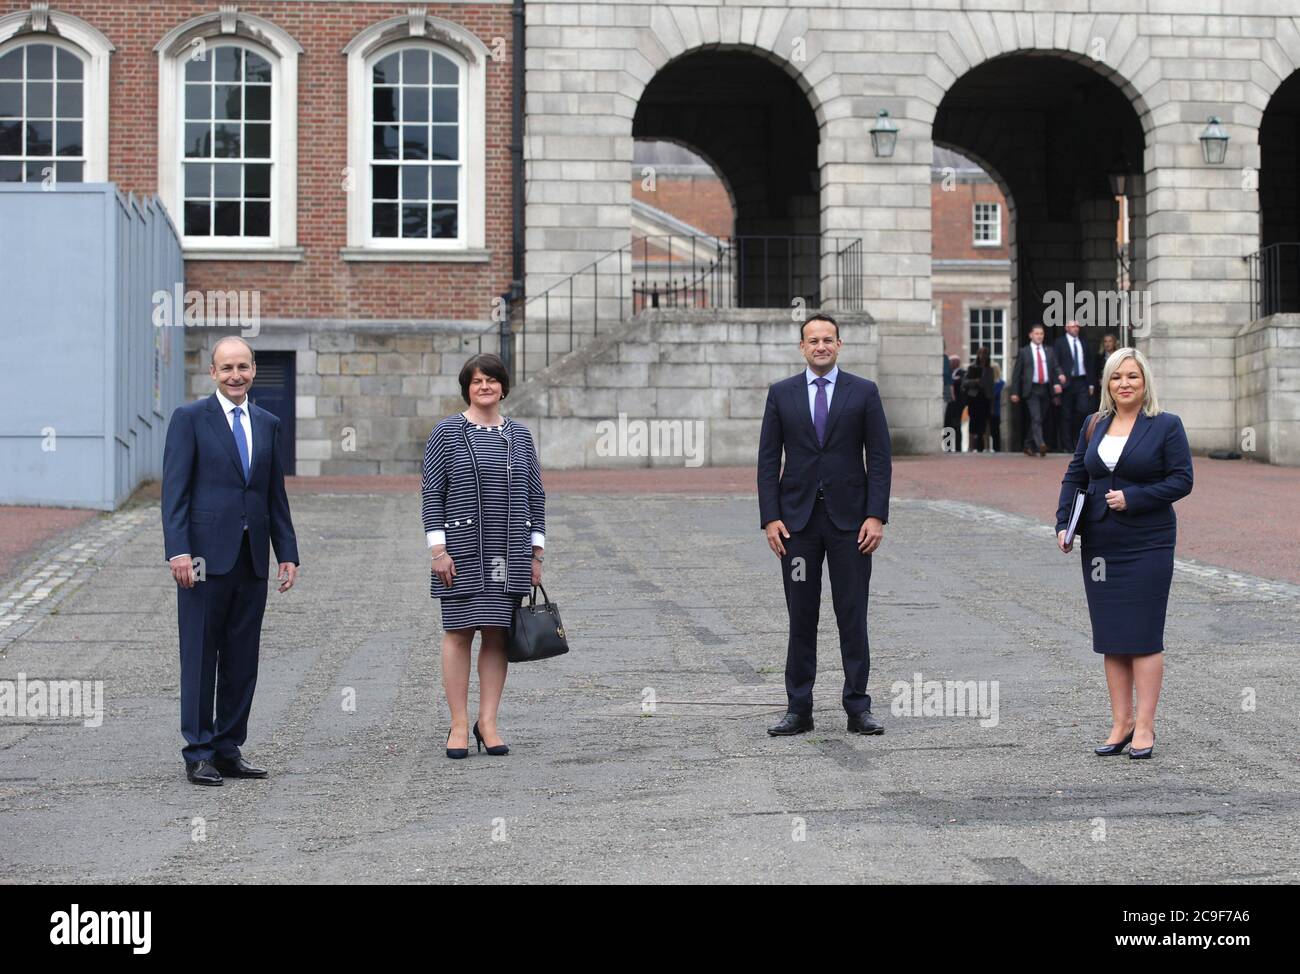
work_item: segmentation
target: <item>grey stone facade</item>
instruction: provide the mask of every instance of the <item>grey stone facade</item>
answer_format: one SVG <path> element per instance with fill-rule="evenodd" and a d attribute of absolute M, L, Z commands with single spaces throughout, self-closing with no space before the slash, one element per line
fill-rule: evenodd
<path fill-rule="evenodd" d="M 1159 379 L 1162 405 L 1182 416 L 1196 449 L 1240 447 L 1242 419 L 1260 415 L 1238 400 L 1262 395 L 1250 382 L 1268 385 L 1272 417 L 1295 416 L 1296 380 L 1281 366 L 1257 379 L 1238 353 L 1238 333 L 1249 329 L 1253 313 L 1247 256 L 1261 248 L 1259 131 L 1273 95 L 1300 65 L 1300 33 L 1293 5 L 1277 0 L 912 0 L 896 2 L 550 2 L 535 0 L 527 5 L 528 290 L 534 294 L 629 240 L 629 166 L 642 96 L 664 68 L 722 52 L 750 54 L 778 67 L 802 89 L 817 127 L 818 221 L 822 234 L 861 237 L 866 249 L 865 310 L 875 322 L 875 367 L 900 450 L 935 451 L 940 446 L 939 337 L 931 321 L 930 165 L 935 144 L 948 144 L 985 165 L 1003 185 L 1012 211 L 1013 320 L 1040 318 L 1046 291 L 1113 287 L 1114 197 L 1107 190 L 1108 167 L 1123 164 L 1130 186 L 1133 288 L 1149 296 L 1151 317 L 1135 341 L 1150 356 Z M 1198 138 L 1211 114 L 1221 118 L 1230 138 L 1223 164 L 1206 164 Z M 875 157 L 869 131 L 880 109 L 887 109 L 901 130 L 893 158 Z M 1299 463 L 1294 437 L 1278 436 L 1273 461 Z"/>

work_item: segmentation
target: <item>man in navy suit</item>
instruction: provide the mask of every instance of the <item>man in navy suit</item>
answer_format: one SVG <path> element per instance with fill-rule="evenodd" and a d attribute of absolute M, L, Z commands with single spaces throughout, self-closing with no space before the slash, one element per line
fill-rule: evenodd
<path fill-rule="evenodd" d="M 1025 438 L 1024 452 L 1028 457 L 1033 455 L 1036 447 L 1038 457 L 1046 456 L 1047 446 L 1042 427 L 1052 395 L 1060 395 L 1066 378 L 1058 367 L 1054 352 L 1043 344 L 1045 330 L 1041 324 L 1033 324 L 1029 332 L 1030 343 L 1020 348 L 1012 371 L 1010 402 L 1016 404 L 1025 401 L 1030 417 L 1030 429 Z"/>
<path fill-rule="evenodd" d="M 285 488 L 277 417 L 249 402 L 248 393 L 256 374 L 253 350 L 244 340 L 229 336 L 215 343 L 209 371 L 217 387 L 213 396 L 178 407 L 170 419 L 165 445 L 162 490 L 162 518 L 166 553 L 177 588 L 181 673 L 181 730 L 187 745 L 182 750 L 189 780 L 197 785 L 221 785 L 225 777 L 264 778 L 267 773 L 241 757 L 257 675 L 260 633 L 267 594 L 269 545 L 275 545 L 280 593 L 294 585 L 299 556 Z"/>
<path fill-rule="evenodd" d="M 1061 450 L 1066 451 L 1077 442 L 1083 421 L 1091 411 L 1096 378 L 1092 373 L 1092 357 L 1080 335 L 1080 326 L 1078 320 L 1070 320 L 1065 327 L 1066 334 L 1057 339 L 1053 349 L 1058 366 L 1066 379 L 1061 396 Z"/>
<path fill-rule="evenodd" d="M 779 737 L 811 731 L 823 559 L 828 562 L 845 679 L 842 696 L 850 733 L 881 734 L 884 726 L 873 717 L 867 688 L 870 664 L 867 619 L 872 553 L 880 546 L 887 517 L 891 477 L 890 435 L 876 383 L 840 370 L 835 362 L 842 344 L 834 318 L 816 313 L 801 328 L 800 349 L 808 365 L 803 372 L 770 386 L 760 436 L 757 477 L 761 524 L 772 552 L 780 557 L 789 622 L 785 678 L 789 712 L 767 733 Z"/>

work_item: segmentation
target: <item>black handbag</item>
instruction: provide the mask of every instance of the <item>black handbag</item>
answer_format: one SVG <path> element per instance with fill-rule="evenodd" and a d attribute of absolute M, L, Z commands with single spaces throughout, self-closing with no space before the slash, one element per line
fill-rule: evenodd
<path fill-rule="evenodd" d="M 533 586 L 526 604 L 523 600 L 515 608 L 507 641 L 507 658 L 509 662 L 522 662 L 546 659 L 567 653 L 569 649 L 566 632 L 561 620 L 558 606 L 550 601 L 543 586 Z M 540 606 L 536 602 L 536 594 L 540 587 L 544 601 Z"/>

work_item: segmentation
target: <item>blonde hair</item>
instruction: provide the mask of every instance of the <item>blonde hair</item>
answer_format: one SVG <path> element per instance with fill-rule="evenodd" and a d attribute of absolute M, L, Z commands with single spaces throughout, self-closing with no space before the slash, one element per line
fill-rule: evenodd
<path fill-rule="evenodd" d="M 1133 359 L 1144 377 L 1144 398 L 1141 411 L 1149 417 L 1157 415 L 1161 412 L 1158 401 L 1153 374 L 1146 356 L 1136 348 L 1127 347 L 1118 349 L 1108 357 L 1103 369 L 1101 381 L 1100 413 L 1105 414 L 1115 414 L 1116 407 L 1110 392 L 1109 383 L 1114 373 L 1125 360 Z"/>

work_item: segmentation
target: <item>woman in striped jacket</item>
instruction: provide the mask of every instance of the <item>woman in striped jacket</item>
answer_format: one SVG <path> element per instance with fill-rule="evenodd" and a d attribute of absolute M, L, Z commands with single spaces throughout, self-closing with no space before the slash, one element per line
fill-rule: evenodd
<path fill-rule="evenodd" d="M 507 672 L 506 637 L 516 605 L 541 580 L 545 525 L 545 498 L 536 448 L 529 427 L 500 415 L 500 403 L 509 394 L 509 375 L 501 359 L 493 354 L 478 354 L 465 363 L 458 378 L 468 409 L 438 422 L 428 440 L 423 467 L 422 520 L 431 553 L 431 596 L 441 601 L 443 682 L 451 714 L 451 726 L 446 746 L 447 757 L 464 758 L 469 752 L 468 690 L 474 630 L 482 632 L 479 652 L 480 708 L 473 732 L 478 746 L 495 755 L 509 753 L 498 732 L 497 714 Z"/>

